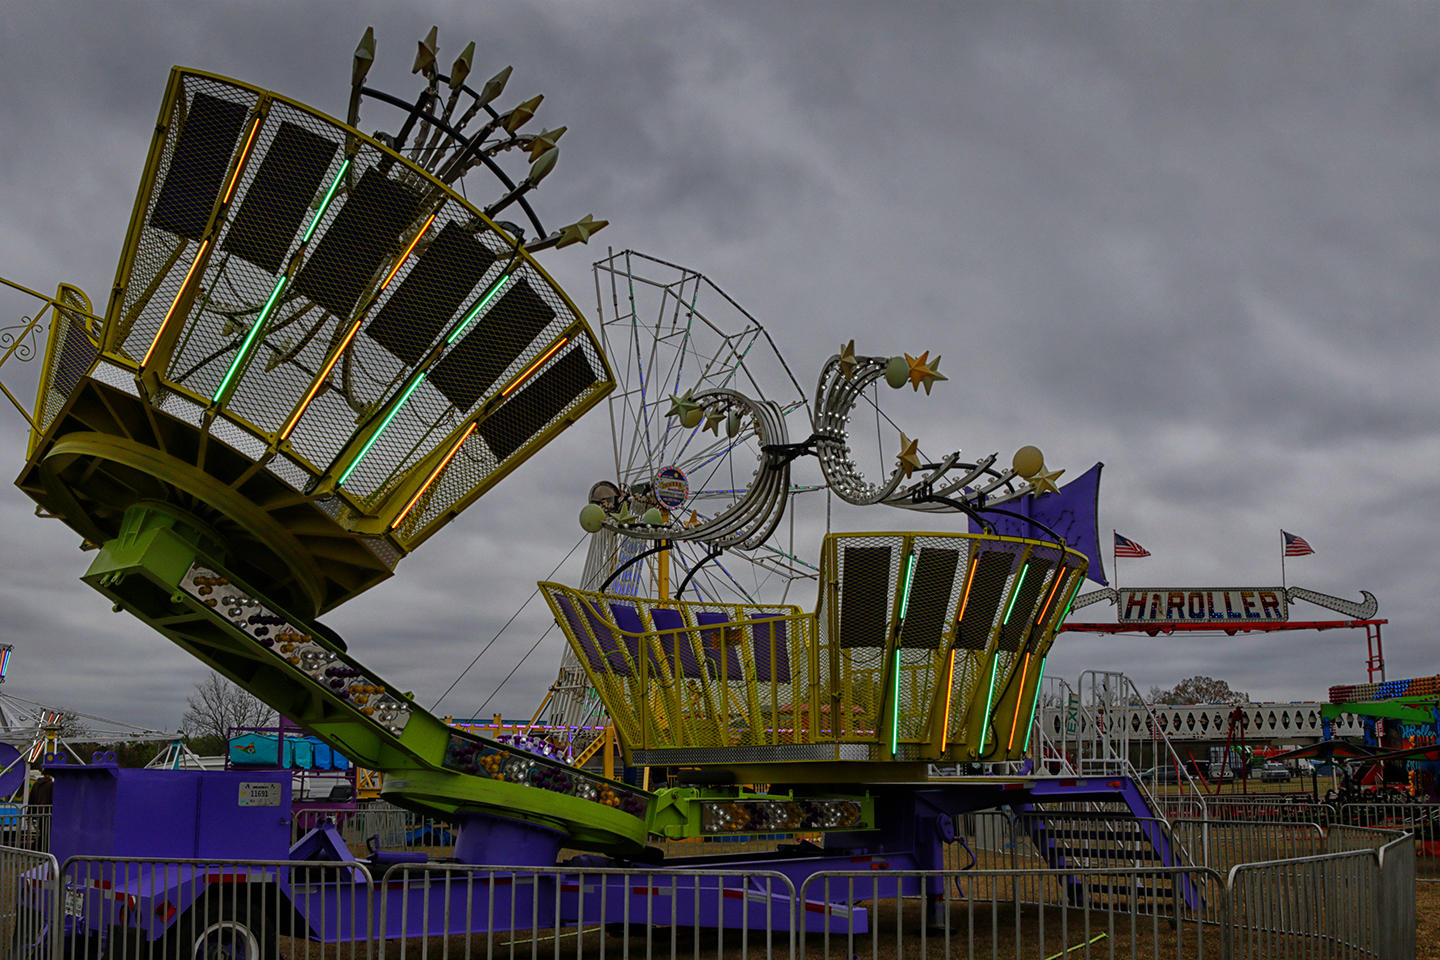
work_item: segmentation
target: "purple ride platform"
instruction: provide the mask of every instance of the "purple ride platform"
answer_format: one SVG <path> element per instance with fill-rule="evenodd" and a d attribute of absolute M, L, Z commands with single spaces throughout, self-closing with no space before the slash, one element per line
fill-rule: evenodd
<path fill-rule="evenodd" d="M 1177 854 L 1137 785 L 1124 777 L 992 779 L 871 786 L 881 830 L 827 834 L 825 847 L 801 841 L 766 855 L 717 855 L 641 863 L 586 856 L 555 866 L 561 836 L 536 825 L 483 815 L 459 816 L 455 857 L 436 861 L 414 852 L 373 850 L 358 861 L 328 821 L 289 844 L 289 772 L 123 770 L 103 755 L 90 765 L 51 764 L 46 770 L 56 779 L 52 850 L 62 865 L 72 857 L 122 859 L 73 864 L 64 877 L 74 880 L 78 920 L 67 916 L 66 932 L 102 940 L 119 925 L 139 940 L 159 940 L 217 886 L 264 885 L 251 899 L 278 905 L 265 920 L 283 933 L 328 942 L 351 941 L 380 926 L 383 900 L 384 938 L 510 930 L 516 921 L 530 928 L 559 928 L 645 921 L 647 925 L 785 931 L 793 925 L 788 887 L 745 872 L 781 873 L 799 891 L 805 880 L 824 871 L 872 871 L 875 876 L 835 882 L 836 903 L 810 899 L 800 905 L 800 921 L 808 932 L 866 932 L 870 924 L 863 900 L 925 895 L 935 905 L 945 901 L 941 878 L 894 877 L 886 872 L 942 869 L 956 814 L 1000 807 L 1031 814 L 1029 835 L 1054 869 L 1068 866 L 1064 840 L 1042 820 L 1046 803 L 1117 802 L 1125 804 L 1162 865 L 1177 865 Z M 239 860 L 304 861 L 308 866 L 236 866 Z M 473 864 L 488 861 L 485 869 L 444 865 L 428 884 L 422 864 Z M 1177 893 L 1193 905 L 1199 895 L 1183 878 Z M 162 862 L 189 859 L 212 860 L 213 866 Z M 125 858 L 154 858 L 161 863 L 125 862 Z"/>

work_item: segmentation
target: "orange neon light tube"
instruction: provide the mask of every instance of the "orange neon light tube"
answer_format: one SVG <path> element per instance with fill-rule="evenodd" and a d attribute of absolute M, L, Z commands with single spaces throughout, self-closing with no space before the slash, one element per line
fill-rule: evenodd
<path fill-rule="evenodd" d="M 405 518 L 435 481 L 471 434 L 477 429 L 478 424 L 472 421 L 452 447 L 427 478 L 425 482 L 391 524 L 390 529 L 394 530 L 403 522 Z"/>
<path fill-rule="evenodd" d="M 507 396 L 516 389 L 537 369 L 549 359 L 562 347 L 568 342 L 569 337 L 563 337 L 543 355 L 533 363 L 502 391 L 501 397 Z"/>
<path fill-rule="evenodd" d="M 942 725 L 940 748 L 942 753 L 946 750 L 948 739 L 948 726 L 949 722 L 953 689 L 953 676 L 956 651 L 952 649 L 950 653 L 946 690 L 946 699 Z"/>
<path fill-rule="evenodd" d="M 957 622 L 963 619 L 971 588 L 973 581 L 973 577 L 978 561 L 978 557 L 970 561 L 969 567 L 962 597 L 962 601 L 957 616 Z"/>
<path fill-rule="evenodd" d="M 1063 566 L 1058 569 L 1053 583 L 1052 588 L 1040 615 L 1036 622 L 1043 629 L 1050 607 L 1068 571 Z"/>
<path fill-rule="evenodd" d="M 201 243 L 185 277 L 180 286 L 170 307 L 141 363 L 142 368 L 147 366 L 165 330 L 173 316 L 211 240 L 207 239 Z"/>
<path fill-rule="evenodd" d="M 1007 747 L 1007 752 L 1013 749 L 1013 743 L 1019 715 L 1024 698 L 1024 686 L 1031 654 L 1027 652 L 1024 657 L 1020 687 L 1017 697 L 1015 711 Z"/>
<path fill-rule="evenodd" d="M 416 235 L 389 273 L 377 292 L 383 291 L 388 285 L 414 249 L 416 245 L 436 219 L 437 214 L 432 214 L 421 229 Z"/>
<path fill-rule="evenodd" d="M 306 409 L 358 331 L 361 322 L 357 320 L 352 322 L 351 326 L 319 374 L 312 383 L 305 397 L 280 432 L 277 439 L 284 441 L 297 424 Z"/>
<path fill-rule="evenodd" d="M 221 204 L 228 203 L 237 185 L 249 152 L 254 141 L 262 118 L 257 115 L 252 124 L 250 133 L 240 155 Z"/>

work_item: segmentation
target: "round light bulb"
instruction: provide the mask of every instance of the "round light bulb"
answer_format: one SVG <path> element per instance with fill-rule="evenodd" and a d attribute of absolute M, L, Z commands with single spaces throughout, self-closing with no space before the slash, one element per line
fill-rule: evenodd
<path fill-rule="evenodd" d="M 1042 452 L 1036 447 L 1032 445 L 1025 445 L 1017 450 L 1012 459 L 1012 466 L 1015 473 L 1020 476 L 1028 479 L 1033 477 L 1044 469 L 1044 460 Z"/>
<path fill-rule="evenodd" d="M 606 515 L 604 509 L 597 504 L 592 503 L 583 507 L 579 514 L 579 521 L 582 529 L 589 533 L 594 533 L 603 528 Z"/>
<path fill-rule="evenodd" d="M 909 379 L 909 364 L 903 356 L 889 358 L 885 370 L 885 379 L 888 385 L 897 389 L 903 386 Z"/>

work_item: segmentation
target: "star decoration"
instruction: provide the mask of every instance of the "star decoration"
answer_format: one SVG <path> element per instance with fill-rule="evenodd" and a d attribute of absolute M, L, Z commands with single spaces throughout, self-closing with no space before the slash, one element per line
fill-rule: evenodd
<path fill-rule="evenodd" d="M 618 524 L 627 525 L 636 523 L 640 520 L 632 511 L 628 500 L 621 507 L 620 511 L 613 518 Z"/>
<path fill-rule="evenodd" d="M 920 385 L 924 385 L 927 394 L 929 396 L 933 382 L 946 380 L 949 378 L 937 372 L 941 357 L 938 354 L 933 363 L 928 360 L 928 351 L 924 351 L 918 358 L 905 353 L 905 359 L 909 367 L 908 375 L 912 389 L 918 392 Z"/>
<path fill-rule="evenodd" d="M 1058 470 L 1047 470 L 1043 469 L 1030 479 L 1032 493 L 1037 497 L 1046 493 L 1058 493 L 1058 488 L 1055 482 L 1065 471 L 1064 469 Z"/>
<path fill-rule="evenodd" d="M 714 433 L 718 438 L 720 434 L 720 426 L 725 420 L 726 415 L 724 411 L 715 407 L 706 409 L 703 429 Z"/>
<path fill-rule="evenodd" d="M 700 409 L 700 405 L 692 399 L 692 391 L 688 390 L 683 394 L 678 396 L 672 395 L 670 407 L 665 417 L 678 417 L 683 421 L 689 413 Z"/>
<path fill-rule="evenodd" d="M 609 224 L 607 220 L 594 220 L 591 214 L 587 214 L 575 223 L 563 227 L 560 231 L 560 238 L 556 244 L 557 249 L 570 245 L 577 242 L 588 243 L 589 237 Z"/>
<path fill-rule="evenodd" d="M 858 363 L 855 352 L 855 342 L 852 338 L 848 343 L 841 348 L 839 363 L 842 375 L 847 380 L 851 379 Z"/>
<path fill-rule="evenodd" d="M 908 479 L 914 471 L 921 468 L 922 464 L 918 452 L 918 439 L 910 439 L 901 431 L 901 449 L 898 455 L 898 464 L 904 475 Z"/>
<path fill-rule="evenodd" d="M 688 528 L 692 528 L 700 525 L 701 521 L 696 510 L 692 509 L 691 514 L 685 525 Z"/>

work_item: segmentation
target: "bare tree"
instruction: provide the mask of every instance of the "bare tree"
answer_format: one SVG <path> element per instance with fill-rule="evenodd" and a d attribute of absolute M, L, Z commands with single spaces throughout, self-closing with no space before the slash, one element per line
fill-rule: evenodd
<path fill-rule="evenodd" d="M 196 684 L 195 693 L 187 698 L 187 707 L 182 719 L 182 728 L 190 737 L 212 737 L 224 741 L 230 728 L 273 725 L 276 713 L 259 699 L 212 671 L 207 678 Z"/>
<path fill-rule="evenodd" d="M 1205 703 L 1236 704 L 1249 702 L 1249 693 L 1231 689 L 1227 681 L 1198 675 L 1183 680 L 1170 690 L 1160 691 L 1152 687 L 1151 693 L 1152 702 L 1178 704 L 1196 704 Z"/>

